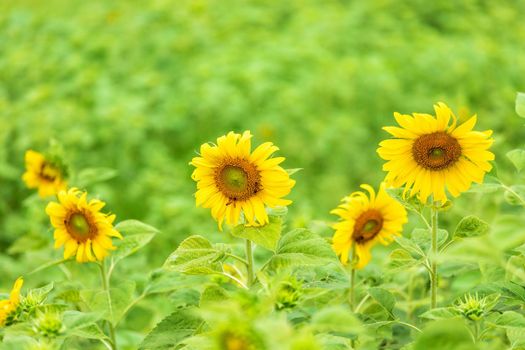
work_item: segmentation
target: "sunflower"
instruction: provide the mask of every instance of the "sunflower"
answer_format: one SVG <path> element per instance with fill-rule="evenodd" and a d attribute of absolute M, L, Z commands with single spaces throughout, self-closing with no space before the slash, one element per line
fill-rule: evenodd
<path fill-rule="evenodd" d="M 348 262 L 349 253 L 353 248 L 358 259 L 355 267 L 359 269 L 367 265 L 371 257 L 370 249 L 378 242 L 384 245 L 390 244 L 396 236 L 400 236 L 403 226 L 407 221 L 407 213 L 404 207 L 385 192 L 385 183 L 382 183 L 376 196 L 374 189 L 367 184 L 360 186 L 369 193 L 369 197 L 363 191 L 357 191 L 344 198 L 338 208 L 330 212 L 339 216 L 343 219 L 332 226 L 336 231 L 333 237 L 332 244 L 334 250 L 344 265 Z"/>
<path fill-rule="evenodd" d="M 44 197 L 54 195 L 60 191 L 66 189 L 65 173 L 64 168 L 46 158 L 43 154 L 31 150 L 27 150 L 25 154 L 26 171 L 22 177 L 28 188 L 38 188 L 38 192 L 41 197 Z"/>
<path fill-rule="evenodd" d="M 20 291 L 22 287 L 23 283 L 23 278 L 20 277 L 16 280 L 11 292 L 9 299 L 5 300 L 0 300 L 0 328 L 6 325 L 9 319 L 17 309 L 20 302 Z"/>
<path fill-rule="evenodd" d="M 249 131 L 245 131 L 242 135 L 232 132 L 217 139 L 217 145 L 205 143 L 200 147 L 200 157 L 193 158 L 190 164 L 196 167 L 191 177 L 197 182 L 196 205 L 211 209 L 211 215 L 217 220 L 221 231 L 223 221 L 230 225 L 237 225 L 242 211 L 247 224 L 254 226 L 266 224 L 269 220 L 264 205 L 271 207 L 289 205 L 292 201 L 281 198 L 289 194 L 295 183 L 284 169 L 278 165 L 286 159 L 282 157 L 269 158 L 278 148 L 270 142 L 263 143 L 251 152 L 251 135 Z"/>
<path fill-rule="evenodd" d="M 87 200 L 87 193 L 74 188 L 67 191 L 62 191 L 58 193 L 58 202 L 50 202 L 46 208 L 46 212 L 49 216 L 52 225 L 55 229 L 54 233 L 55 247 L 57 249 L 64 245 L 64 260 L 76 255 L 77 262 L 100 261 L 110 254 L 108 251 L 117 249 L 113 245 L 111 237 L 116 237 L 122 239 L 121 234 L 114 229 L 113 224 L 116 216 L 102 213 L 100 211 L 106 204 L 98 199 Z"/>
<path fill-rule="evenodd" d="M 395 113 L 394 117 L 401 127 L 383 127 L 395 138 L 382 141 L 377 151 L 380 157 L 388 161 L 383 165 L 383 170 L 387 171 L 386 181 L 390 186 L 399 187 L 405 184 L 405 194 L 411 189 L 410 196 L 417 195 L 422 202 L 426 203 L 428 197 L 432 195 L 434 201 L 446 202 L 447 198 L 445 188 L 454 197 L 469 189 L 473 182 L 481 183 L 486 172 L 490 171 L 492 167 L 489 161 L 494 160 L 494 154 L 488 150 L 493 142 L 491 130 L 483 131 L 473 131 L 477 119 L 476 114 L 458 126 L 456 118 L 448 106 L 441 102 L 434 106 L 436 116 L 416 113 L 412 116 Z"/>

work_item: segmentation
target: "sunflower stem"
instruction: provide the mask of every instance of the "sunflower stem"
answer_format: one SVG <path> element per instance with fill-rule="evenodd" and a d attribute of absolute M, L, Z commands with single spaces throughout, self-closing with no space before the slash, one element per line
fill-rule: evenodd
<path fill-rule="evenodd" d="M 247 272 L 247 286 L 250 287 L 253 285 L 254 281 L 254 262 L 253 257 L 252 242 L 247 239 L 245 240 L 246 244 L 246 252 Z"/>
<path fill-rule="evenodd" d="M 438 217 L 437 202 L 434 202 L 431 207 L 431 271 L 430 275 L 431 279 L 431 309 L 436 308 L 437 304 L 437 282 L 438 284 L 437 265 L 438 243 L 437 239 L 438 225 Z"/>
<path fill-rule="evenodd" d="M 351 310 L 354 311 L 355 309 L 355 279 L 356 275 L 355 262 L 355 244 L 352 244 L 350 261 L 351 261 L 350 283 L 349 300 Z"/>
<path fill-rule="evenodd" d="M 108 303 L 108 308 L 110 316 L 110 319 L 113 319 L 113 310 L 110 291 L 110 283 L 109 276 L 106 271 L 105 263 L 103 261 L 97 264 L 100 268 L 102 287 L 106 294 Z M 117 350 L 117 346 L 116 339 L 115 329 L 111 321 L 107 321 L 107 322 L 111 344 L 113 350 Z"/>

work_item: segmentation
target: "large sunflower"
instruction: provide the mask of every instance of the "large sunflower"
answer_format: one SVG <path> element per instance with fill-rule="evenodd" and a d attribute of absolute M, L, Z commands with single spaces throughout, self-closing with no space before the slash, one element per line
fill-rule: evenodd
<path fill-rule="evenodd" d="M 44 197 L 54 195 L 60 191 L 66 189 L 66 183 L 65 179 L 64 168 L 46 159 L 43 154 L 28 149 L 25 154 L 26 171 L 22 177 L 28 188 L 38 188 L 38 192 L 41 197 Z"/>
<path fill-rule="evenodd" d="M 344 198 L 340 206 L 330 212 L 341 217 L 342 221 L 336 223 L 332 226 L 336 231 L 333 237 L 332 244 L 334 250 L 343 264 L 347 263 L 351 249 L 355 249 L 357 260 L 355 267 L 362 268 L 367 265 L 371 258 L 370 249 L 378 242 L 384 245 L 390 244 L 396 236 L 401 234 L 403 225 L 407 222 L 407 213 L 404 207 L 398 202 L 387 194 L 384 182 L 380 187 L 376 197 L 374 189 L 368 185 L 360 185 L 369 193 L 369 197 L 363 191 L 357 191 Z"/>
<path fill-rule="evenodd" d="M 493 142 L 491 129 L 483 132 L 473 130 L 477 119 L 476 114 L 462 124 L 458 126 L 456 118 L 448 106 L 440 102 L 434 106 L 436 116 L 416 113 L 412 116 L 395 113 L 394 117 L 401 127 L 383 127 L 395 138 L 382 141 L 377 151 L 380 157 L 388 161 L 382 168 L 388 172 L 385 182 L 395 187 L 400 187 L 405 183 L 405 193 L 411 189 L 410 196 L 417 195 L 421 201 L 425 203 L 430 195 L 434 195 L 432 200 L 446 202 L 445 187 L 454 198 L 469 188 L 473 182 L 481 183 L 486 172 L 490 171 L 492 167 L 489 161 L 494 159 L 494 154 L 488 150 Z"/>
<path fill-rule="evenodd" d="M 5 300 L 0 300 L 0 327 L 5 326 L 8 322 L 8 320 L 16 310 L 20 302 L 20 291 L 22 287 L 23 283 L 23 279 L 21 277 L 16 280 L 11 292 L 9 299 Z"/>
<path fill-rule="evenodd" d="M 54 235 L 56 249 L 65 246 L 64 253 L 64 260 L 76 255 L 77 262 L 100 261 L 110 254 L 108 251 L 117 249 L 112 242 L 112 237 L 122 238 L 121 234 L 113 228 L 113 223 L 116 216 L 102 213 L 99 211 L 104 207 L 105 203 L 97 199 L 87 200 L 87 193 L 74 188 L 67 191 L 62 191 L 58 193 L 58 202 L 51 202 L 46 206 L 46 211 L 55 230 Z"/>
<path fill-rule="evenodd" d="M 278 165 L 286 159 L 282 157 L 269 158 L 278 148 L 270 142 L 263 143 L 251 152 L 251 135 L 249 131 L 245 131 L 242 135 L 232 132 L 218 138 L 216 144 L 203 144 L 200 149 L 200 157 L 193 158 L 190 164 L 196 167 L 192 175 L 193 179 L 197 182 L 196 205 L 211 209 L 212 215 L 217 221 L 221 230 L 223 221 L 231 225 L 236 225 L 242 212 L 247 223 L 251 225 L 261 225 L 268 222 L 268 216 L 265 209 L 265 205 L 270 207 L 290 205 L 291 201 L 281 198 L 289 194 L 295 183 L 284 169 Z"/>

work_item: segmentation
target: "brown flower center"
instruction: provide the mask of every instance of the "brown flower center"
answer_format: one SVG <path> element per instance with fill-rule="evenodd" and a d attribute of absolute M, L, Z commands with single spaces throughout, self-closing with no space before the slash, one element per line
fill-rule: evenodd
<path fill-rule="evenodd" d="M 458 160 L 462 153 L 461 147 L 459 143 L 456 139 L 445 132 L 440 131 L 429 134 L 423 135 L 416 139 L 412 147 L 412 154 L 415 161 L 421 166 L 427 169 L 437 171 L 450 167 L 452 165 Z"/>
<path fill-rule="evenodd" d="M 65 222 L 66 227 L 70 235 L 79 242 L 83 242 L 94 237 L 96 233 L 96 228 L 89 218 L 79 211 L 68 216 Z"/>
<path fill-rule="evenodd" d="M 374 209 L 370 209 L 361 214 L 356 220 L 354 226 L 354 230 L 352 236 L 353 240 L 358 244 L 364 243 L 372 239 L 381 231 L 383 224 L 383 218 L 382 214 L 378 211 Z"/>
<path fill-rule="evenodd" d="M 220 191 L 232 202 L 245 200 L 251 197 L 261 190 L 260 175 L 255 165 L 246 160 L 237 158 L 235 159 L 227 159 L 222 165 L 218 167 L 215 173 L 215 182 Z"/>
<path fill-rule="evenodd" d="M 48 163 L 45 162 L 41 165 L 39 174 L 41 178 L 45 180 L 50 182 L 54 182 L 57 177 L 58 177 L 59 173 L 57 169 L 52 165 Z"/>

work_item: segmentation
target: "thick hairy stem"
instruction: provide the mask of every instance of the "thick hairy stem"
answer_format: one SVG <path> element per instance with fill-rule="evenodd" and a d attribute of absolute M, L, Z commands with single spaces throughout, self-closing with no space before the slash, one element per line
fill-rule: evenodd
<path fill-rule="evenodd" d="M 354 311 L 355 309 L 355 282 L 356 276 L 355 261 L 355 244 L 353 244 L 351 250 L 351 256 L 350 258 L 351 266 L 350 283 L 349 300 L 351 310 Z"/>
<path fill-rule="evenodd" d="M 247 283 L 248 287 L 252 286 L 254 282 L 254 265 L 253 256 L 252 243 L 250 240 L 246 239 L 246 252 L 247 272 Z"/>
<path fill-rule="evenodd" d="M 104 262 L 98 264 L 100 269 L 102 285 L 107 297 L 108 307 L 111 320 L 113 317 L 113 310 L 110 291 L 110 282 L 106 270 Z M 109 337 L 111 341 L 111 346 L 113 350 L 117 350 L 117 346 L 116 339 L 115 329 L 111 321 L 108 321 Z"/>
<path fill-rule="evenodd" d="M 436 203 L 434 203 L 431 208 L 431 271 L 431 309 L 434 309 L 437 305 L 437 285 L 438 281 L 437 268 L 438 240 L 437 241 L 438 224 L 438 211 L 436 207 Z"/>

